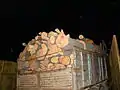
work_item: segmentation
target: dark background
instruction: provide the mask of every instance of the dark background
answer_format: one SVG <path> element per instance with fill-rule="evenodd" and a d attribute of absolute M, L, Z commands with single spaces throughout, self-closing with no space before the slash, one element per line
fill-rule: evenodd
<path fill-rule="evenodd" d="M 0 53 L 0 59 L 16 61 L 20 52 L 22 51 L 24 47 L 22 45 L 23 42 L 27 43 L 33 38 L 40 32 L 42 31 L 46 31 L 47 32 L 55 29 L 56 28 L 62 28 L 66 34 L 70 34 L 72 38 L 78 38 L 79 34 L 83 34 L 85 37 L 93 39 L 95 43 L 99 44 L 101 40 L 105 40 L 106 43 L 109 49 L 112 39 L 112 35 L 115 34 L 117 35 L 118 42 L 120 42 L 120 15 L 120 11 L 119 6 L 120 8 L 120 2 L 118 1 L 110 1 L 106 0 L 102 1 L 97 0 L 97 2 L 88 1 L 90 2 L 80 0 L 76 1 L 75 0 L 71 1 L 64 0 L 64 2 L 59 0 L 53 1 L 49 0 L 49 2 L 44 0 L 36 1 L 28 1 L 20 2 L 16 3 L 16 1 L 10 1 L 12 0 L 8 1 L 4 1 L 0 2 Z"/>

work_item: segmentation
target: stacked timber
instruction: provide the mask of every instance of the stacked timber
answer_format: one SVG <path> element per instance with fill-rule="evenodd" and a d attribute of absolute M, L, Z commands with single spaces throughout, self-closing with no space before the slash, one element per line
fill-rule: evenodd
<path fill-rule="evenodd" d="M 74 56 L 71 51 L 68 54 L 67 50 L 73 48 L 73 46 L 76 46 L 80 48 L 85 50 L 89 50 L 95 52 L 100 52 L 100 50 L 99 46 L 95 45 L 93 41 L 87 38 L 83 38 L 85 37 L 81 35 L 80 34 L 79 39 L 75 40 L 76 39 L 71 39 L 69 34 L 67 35 L 64 34 L 63 30 L 55 29 L 55 32 L 52 31 L 48 33 L 44 32 L 40 32 L 38 36 L 36 36 L 34 40 L 33 38 L 28 44 L 23 51 L 23 52 L 20 53 L 18 61 L 18 66 L 19 72 L 22 68 L 23 69 L 22 71 L 30 72 L 35 71 L 49 71 L 53 70 L 64 69 L 66 67 L 71 67 L 72 63 L 73 65 L 73 60 Z M 40 65 L 39 66 L 37 62 L 38 61 L 40 61 Z M 40 69 L 39 67 L 40 66 Z"/>

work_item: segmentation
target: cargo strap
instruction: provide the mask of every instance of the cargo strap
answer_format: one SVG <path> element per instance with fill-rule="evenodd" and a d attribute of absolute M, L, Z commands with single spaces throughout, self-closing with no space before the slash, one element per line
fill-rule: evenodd
<path fill-rule="evenodd" d="M 80 90 L 84 90 L 89 88 L 93 88 L 92 87 L 102 83 L 103 82 L 108 80 L 109 79 L 104 79 L 106 80 L 103 80 L 94 84 L 90 85 L 80 88 Z M 100 87 L 102 87 L 101 85 Z"/>

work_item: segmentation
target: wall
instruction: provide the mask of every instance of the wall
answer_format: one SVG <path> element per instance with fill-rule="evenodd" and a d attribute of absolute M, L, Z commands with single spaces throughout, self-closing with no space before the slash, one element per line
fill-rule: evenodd
<path fill-rule="evenodd" d="M 16 90 L 16 72 L 17 74 L 16 69 L 17 71 L 16 67 L 17 69 L 17 64 L 14 62 L 10 61 L 0 60 L 0 90 Z"/>

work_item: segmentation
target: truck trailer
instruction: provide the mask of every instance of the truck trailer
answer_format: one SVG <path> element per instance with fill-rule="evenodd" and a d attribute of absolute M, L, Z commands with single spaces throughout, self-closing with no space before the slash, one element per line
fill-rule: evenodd
<path fill-rule="evenodd" d="M 66 35 L 63 30 L 55 29 L 55 31 L 45 32 L 41 32 L 25 46 L 24 50 L 21 52 L 17 61 L 18 65 L 17 82 L 17 90 L 108 90 L 107 81 L 108 78 L 107 73 L 107 66 L 106 62 L 107 58 L 107 55 L 104 44 L 96 45 L 92 39 L 86 38 L 82 35 L 78 35 L 78 39 L 74 39 L 70 37 L 70 34 Z"/>

